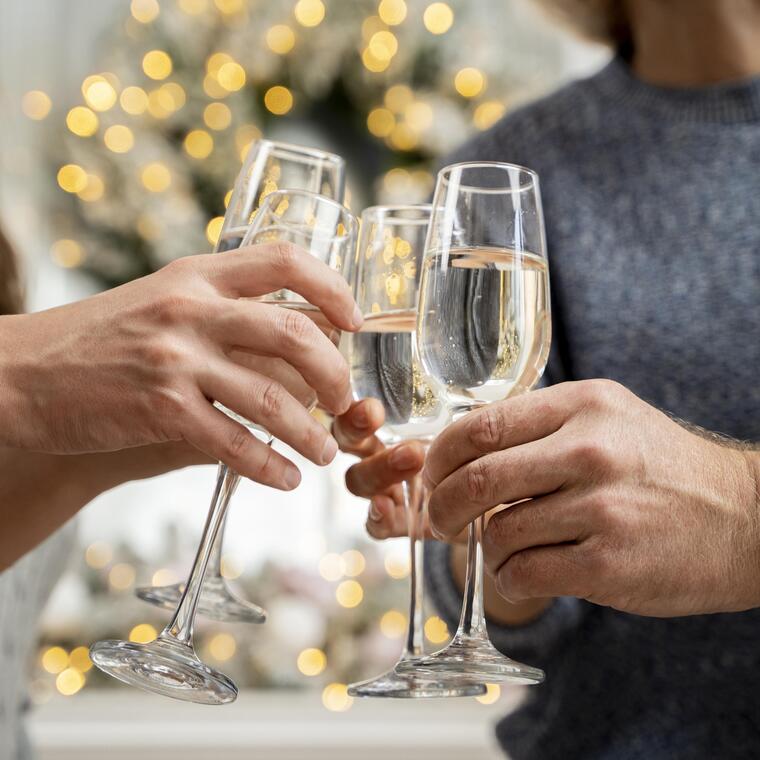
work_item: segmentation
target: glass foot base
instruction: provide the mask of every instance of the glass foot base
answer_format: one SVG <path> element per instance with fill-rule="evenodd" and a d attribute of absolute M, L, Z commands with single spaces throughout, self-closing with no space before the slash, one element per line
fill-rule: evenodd
<path fill-rule="evenodd" d="M 476 680 L 491 683 L 503 682 L 530 685 L 541 683 L 545 678 L 545 673 L 540 669 L 514 661 L 501 653 L 487 640 L 462 636 L 456 636 L 447 647 L 435 653 L 409 663 L 399 663 L 398 670 L 403 673 L 408 673 L 413 668 L 415 672 L 427 675 L 454 673 Z"/>
<path fill-rule="evenodd" d="M 206 665 L 198 659 L 191 647 L 158 639 L 146 644 L 115 640 L 106 640 L 95 643 L 90 649 L 90 656 L 93 662 L 100 670 L 129 685 L 164 696 L 195 703 L 216 705 L 229 703 L 237 699 L 238 689 L 228 677 Z"/>
<path fill-rule="evenodd" d="M 422 674 L 413 671 L 401 672 L 395 668 L 377 677 L 349 685 L 348 694 L 353 697 L 386 698 L 442 698 L 480 696 L 486 692 L 486 685 L 464 678 L 459 678 L 453 673 L 436 675 Z M 414 667 L 418 660 L 408 660 L 409 665 Z"/>
<path fill-rule="evenodd" d="M 266 611 L 256 605 L 240 599 L 230 590 L 222 577 L 206 577 L 196 611 L 207 618 L 222 622 L 264 623 L 266 619 Z M 167 610 L 174 611 L 178 605 L 184 590 L 184 583 L 166 586 L 142 587 L 136 589 L 135 594 L 142 600 Z"/>

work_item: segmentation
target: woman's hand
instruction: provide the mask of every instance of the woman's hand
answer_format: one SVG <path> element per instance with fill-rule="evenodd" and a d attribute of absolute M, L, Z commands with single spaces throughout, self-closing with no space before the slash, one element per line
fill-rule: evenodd
<path fill-rule="evenodd" d="M 743 610 L 760 604 L 760 516 L 756 486 L 759 455 L 691 432 L 614 382 L 598 380 L 559 384 L 475 411 L 448 427 L 431 446 L 423 473 L 432 491 L 428 513 L 434 534 L 445 539 L 457 535 L 466 524 L 499 504 L 514 504 L 491 517 L 484 538 L 484 558 L 501 594 L 512 601 L 562 595 L 575 596 L 637 614 L 664 616 Z"/>
<path fill-rule="evenodd" d="M 301 294 L 339 330 L 356 330 L 363 322 L 343 277 L 290 243 L 250 247 L 233 252 L 184 258 L 149 276 L 81 302 L 35 314 L 0 318 L 0 445 L 52 453 L 96 452 L 182 440 L 251 479 L 283 489 L 295 488 L 301 478 L 296 466 L 211 405 L 212 398 L 264 428 L 317 464 L 330 463 L 338 449 L 335 441 L 299 402 L 304 380 L 324 407 L 336 415 L 345 411 L 351 402 L 347 366 L 331 339 L 304 314 L 272 305 L 243 299 L 259 296 L 285 287 Z"/>

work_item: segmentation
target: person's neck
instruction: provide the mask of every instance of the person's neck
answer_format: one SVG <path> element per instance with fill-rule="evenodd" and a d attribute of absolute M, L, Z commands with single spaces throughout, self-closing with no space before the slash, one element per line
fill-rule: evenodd
<path fill-rule="evenodd" d="M 746 78 L 760 73 L 760 0 L 659 0 L 625 0 L 633 34 L 633 57 L 631 63 L 634 73 L 645 82 L 656 85 L 674 87 L 697 87 Z"/>

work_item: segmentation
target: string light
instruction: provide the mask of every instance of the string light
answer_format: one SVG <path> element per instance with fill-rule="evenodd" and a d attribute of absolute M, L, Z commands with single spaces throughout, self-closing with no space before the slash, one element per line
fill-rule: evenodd
<path fill-rule="evenodd" d="M 89 649 L 85 646 L 79 646 L 72 650 L 69 656 L 69 660 L 70 666 L 82 673 L 88 672 L 93 666 L 93 664 L 89 656 Z"/>
<path fill-rule="evenodd" d="M 302 674 L 311 677 L 316 676 L 322 673 L 326 667 L 327 661 L 326 655 L 322 650 L 315 648 L 309 648 L 300 652 L 297 659 L 297 668 Z"/>
<path fill-rule="evenodd" d="M 66 119 L 66 124 L 69 130 L 76 135 L 83 137 L 88 137 L 92 135 L 97 131 L 99 124 L 99 120 L 97 116 L 91 109 L 84 106 L 77 106 L 69 110 Z"/>
<path fill-rule="evenodd" d="M 487 83 L 484 74 L 476 68 L 471 67 L 467 67 L 458 71 L 455 77 L 454 82 L 455 88 L 460 95 L 464 97 L 471 98 L 476 96 L 481 93 Z"/>
<path fill-rule="evenodd" d="M 27 92 L 23 95 L 21 103 L 23 112 L 28 118 L 38 121 L 45 119 L 48 115 L 52 107 L 52 102 L 50 98 L 44 91 L 38 90 L 32 90 Z"/>
<path fill-rule="evenodd" d="M 157 119 L 164 119 L 169 117 L 174 111 L 174 100 L 168 92 L 163 87 L 159 87 L 152 90 L 148 93 L 148 111 L 150 115 Z"/>
<path fill-rule="evenodd" d="M 295 35 L 292 29 L 287 25 L 283 24 L 279 24 L 269 28 L 266 33 L 266 43 L 270 50 L 277 54 L 282 55 L 289 53 L 295 45 Z"/>
<path fill-rule="evenodd" d="M 364 594 L 361 584 L 353 580 L 345 580 L 338 585 L 335 592 L 336 599 L 341 606 L 347 608 L 353 608 L 357 606 L 362 602 Z"/>
<path fill-rule="evenodd" d="M 142 88 L 135 86 L 129 86 L 122 91 L 119 100 L 122 110 L 131 115 L 139 115 L 145 112 L 148 106 L 148 98 L 147 94 Z"/>
<path fill-rule="evenodd" d="M 223 216 L 217 216 L 210 220 L 207 225 L 205 231 L 207 240 L 214 246 L 218 242 L 224 220 Z"/>
<path fill-rule="evenodd" d="M 487 101 L 480 104 L 476 109 L 473 115 L 473 122 L 477 129 L 482 130 L 487 130 L 503 116 L 506 110 L 505 105 L 497 101 Z"/>
<path fill-rule="evenodd" d="M 425 9 L 423 16 L 423 22 L 427 30 L 432 34 L 439 35 L 446 33 L 452 26 L 454 19 L 454 14 L 451 8 L 445 2 L 434 2 Z"/>
<path fill-rule="evenodd" d="M 387 30 L 381 30 L 372 35 L 368 44 L 368 49 L 372 56 L 380 61 L 388 61 L 394 57 L 398 50 L 398 42 L 396 36 L 391 32 Z"/>
<path fill-rule="evenodd" d="M 501 695 L 501 690 L 498 684 L 486 683 L 486 693 L 476 697 L 476 700 L 482 704 L 489 705 L 498 701 Z"/>
<path fill-rule="evenodd" d="M 377 137 L 387 137 L 392 131 L 396 123 L 394 115 L 389 109 L 383 107 L 379 107 L 371 110 L 367 118 L 367 127 L 370 133 Z"/>
<path fill-rule="evenodd" d="M 202 13 L 206 10 L 208 5 L 207 0 L 176 0 L 181 11 L 189 15 L 198 15 Z"/>
<path fill-rule="evenodd" d="M 55 646 L 46 650 L 43 654 L 41 660 L 41 664 L 44 670 L 51 674 L 58 674 L 64 670 L 69 664 L 69 656 L 65 649 L 59 646 Z"/>
<path fill-rule="evenodd" d="M 110 585 L 114 590 L 121 591 L 127 590 L 133 585 L 135 578 L 135 571 L 133 567 L 126 563 L 120 563 L 113 566 L 109 572 L 108 580 Z"/>
<path fill-rule="evenodd" d="M 401 113 L 414 99 L 414 95 L 411 89 L 406 85 L 402 84 L 398 84 L 390 87 L 385 93 L 384 100 L 385 106 L 395 113 Z"/>
<path fill-rule="evenodd" d="M 162 80 L 168 77 L 172 72 L 173 66 L 171 58 L 165 51 L 159 50 L 151 50 L 144 55 L 142 62 L 142 67 L 145 75 L 154 80 Z"/>
<path fill-rule="evenodd" d="M 208 57 L 206 61 L 206 66 L 207 72 L 216 75 L 224 64 L 235 61 L 229 54 L 222 52 L 215 52 Z"/>
<path fill-rule="evenodd" d="M 132 628 L 129 634 L 129 641 L 137 643 L 148 643 L 156 639 L 158 634 L 154 626 L 146 623 L 141 623 Z"/>
<path fill-rule="evenodd" d="M 175 111 L 180 109 L 185 105 L 186 99 L 185 91 L 182 86 L 175 82 L 169 82 L 164 84 L 159 88 L 159 92 L 170 99 L 172 103 L 172 110 Z"/>
<path fill-rule="evenodd" d="M 345 712 L 352 706 L 353 700 L 348 694 L 347 685 L 340 683 L 331 683 L 326 686 L 322 693 L 322 702 L 325 708 L 334 712 Z"/>
<path fill-rule="evenodd" d="M 98 200 L 103 196 L 105 188 L 102 180 L 97 174 L 87 174 L 87 183 L 85 188 L 78 192 L 77 195 L 80 199 L 86 202 L 94 202 Z"/>
<path fill-rule="evenodd" d="M 217 131 L 225 129 L 230 125 L 232 118 L 232 113 L 228 106 L 222 103 L 216 102 L 208 104 L 205 108 L 203 116 L 205 125 Z"/>
<path fill-rule="evenodd" d="M 87 183 L 87 175 L 83 168 L 76 164 L 66 164 L 60 168 L 57 174 L 57 180 L 60 187 L 65 191 L 71 193 L 76 193 L 84 189 Z"/>
<path fill-rule="evenodd" d="M 345 569 L 343 558 L 338 553 L 328 553 L 321 558 L 319 563 L 318 570 L 321 577 L 325 580 L 331 582 L 339 580 L 343 577 Z"/>
<path fill-rule="evenodd" d="M 235 639 L 229 633 L 218 633 L 212 637 L 208 645 L 208 651 L 213 658 L 218 661 L 226 661 L 232 658 L 236 651 L 237 647 Z"/>
<path fill-rule="evenodd" d="M 245 85 L 246 79 L 245 71 L 241 65 L 234 61 L 229 61 L 220 67 L 217 74 L 217 79 L 220 85 L 226 90 L 231 92 L 240 90 Z"/>
<path fill-rule="evenodd" d="M 341 558 L 343 562 L 344 570 L 345 575 L 349 577 L 357 577 L 363 573 L 366 567 L 366 561 L 364 555 L 357 550 L 348 550 L 342 554 Z"/>
<path fill-rule="evenodd" d="M 131 14 L 134 19 L 141 23 L 146 24 L 150 23 L 157 18 L 160 12 L 160 8 L 157 0 L 132 0 L 130 8 Z"/>
<path fill-rule="evenodd" d="M 67 668 L 57 675 L 56 682 L 56 688 L 63 696 L 72 696 L 82 689 L 85 683 L 85 679 L 84 675 L 74 668 Z"/>
<path fill-rule="evenodd" d="M 82 87 L 82 91 L 86 102 L 93 110 L 102 112 L 110 109 L 116 103 L 117 95 L 114 85 L 101 75 L 92 75 L 84 80 Z"/>
<path fill-rule="evenodd" d="M 418 143 L 418 138 L 414 130 L 409 125 L 401 123 L 397 125 L 393 130 L 389 138 L 389 142 L 394 149 L 404 151 L 410 151 L 417 147 Z"/>
<path fill-rule="evenodd" d="M 88 565 L 95 569 L 102 569 L 110 562 L 113 556 L 113 551 L 109 544 L 102 542 L 95 542 L 87 547 L 85 554 L 85 560 Z"/>
<path fill-rule="evenodd" d="M 378 7 L 378 14 L 382 21 L 391 26 L 401 24 L 405 19 L 407 15 L 407 7 L 404 0 L 381 0 Z"/>
<path fill-rule="evenodd" d="M 146 189 L 152 192 L 163 192 L 171 185 L 171 174 L 166 166 L 160 162 L 152 162 L 144 167 L 141 172 L 141 182 Z"/>
<path fill-rule="evenodd" d="M 126 126 L 117 124 L 109 127 L 103 135 L 104 143 L 109 150 L 116 153 L 125 153 L 131 150 L 134 145 L 134 137 L 132 131 Z"/>
<path fill-rule="evenodd" d="M 227 97 L 229 91 L 223 88 L 219 83 L 215 75 L 210 73 L 209 73 L 204 77 L 203 84 L 204 91 L 209 97 L 216 98 L 222 98 Z"/>
<path fill-rule="evenodd" d="M 374 56 L 370 48 L 366 48 L 362 53 L 362 63 L 367 70 L 374 73 L 380 73 L 386 70 L 390 64 L 390 58 L 384 59 L 379 59 Z"/>
<path fill-rule="evenodd" d="M 425 637 L 433 644 L 439 644 L 445 642 L 450 636 L 446 622 L 437 616 L 431 616 L 425 621 L 424 628 Z"/>
<path fill-rule="evenodd" d="M 214 141 L 210 134 L 204 130 L 199 129 L 190 131 L 185 138 L 183 145 L 184 149 L 189 156 L 196 159 L 205 159 L 210 155 L 214 147 Z"/>
<path fill-rule="evenodd" d="M 397 639 L 404 635 L 407 625 L 407 619 L 404 614 L 396 610 L 389 610 L 381 616 L 380 625 L 380 629 L 383 635 L 391 639 Z"/>
<path fill-rule="evenodd" d="M 294 102 L 292 92 L 286 87 L 277 85 L 268 89 L 264 96 L 264 105 L 270 112 L 276 115 L 283 115 L 287 113 L 292 109 Z"/>
<path fill-rule="evenodd" d="M 314 27 L 319 25 L 323 20 L 325 16 L 325 7 L 322 0 L 298 0 L 294 9 L 294 15 L 299 24 L 305 27 Z"/>

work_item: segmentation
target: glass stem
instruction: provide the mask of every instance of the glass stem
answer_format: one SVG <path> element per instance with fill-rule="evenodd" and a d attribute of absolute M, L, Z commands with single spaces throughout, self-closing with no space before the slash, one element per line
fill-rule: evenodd
<path fill-rule="evenodd" d="M 488 641 L 483 600 L 483 591 L 484 569 L 482 545 L 482 539 L 485 519 L 482 515 L 468 526 L 468 536 L 465 583 L 463 603 L 459 625 L 456 636 L 461 637 L 480 639 Z"/>
<path fill-rule="evenodd" d="M 222 578 L 222 570 L 221 566 L 224 538 L 227 522 L 228 512 L 226 509 L 216 536 L 212 544 L 207 566 L 206 578 Z"/>
<path fill-rule="evenodd" d="M 241 477 L 221 462 L 218 471 L 217 482 L 201 540 L 184 592 L 172 620 L 161 634 L 161 638 L 168 638 L 179 644 L 190 645 L 192 639 L 193 627 L 196 609 L 213 546 L 225 517 L 227 508 Z"/>
<path fill-rule="evenodd" d="M 406 639 L 401 661 L 420 657 L 424 654 L 424 613 L 423 604 L 424 582 L 424 540 L 423 531 L 424 515 L 428 494 L 419 474 L 412 479 L 403 483 L 404 506 L 406 511 L 410 551 L 410 601 Z"/>

